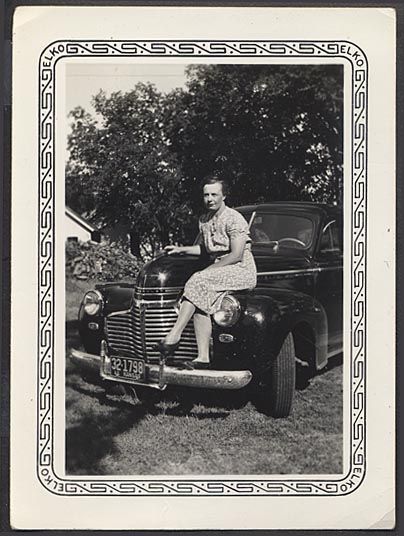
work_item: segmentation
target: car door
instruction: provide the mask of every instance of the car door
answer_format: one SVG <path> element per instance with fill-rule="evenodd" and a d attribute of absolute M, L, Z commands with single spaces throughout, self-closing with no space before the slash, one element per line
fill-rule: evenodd
<path fill-rule="evenodd" d="M 316 259 L 317 276 L 316 274 L 316 288 L 315 292 L 316 300 L 322 305 L 326 312 L 328 324 L 328 351 L 330 355 L 342 350 L 343 311 L 343 256 L 342 233 L 342 224 L 341 219 L 337 217 L 326 219 L 320 238 Z"/>

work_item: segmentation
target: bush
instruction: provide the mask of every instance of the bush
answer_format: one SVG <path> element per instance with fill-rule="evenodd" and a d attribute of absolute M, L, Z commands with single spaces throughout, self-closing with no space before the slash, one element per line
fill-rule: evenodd
<path fill-rule="evenodd" d="M 122 244 L 113 242 L 100 244 L 89 242 L 67 242 L 65 259 L 66 263 L 66 275 L 78 280 L 89 280 L 96 279 L 100 281 L 135 280 L 135 279 L 143 263 L 124 248 Z"/>

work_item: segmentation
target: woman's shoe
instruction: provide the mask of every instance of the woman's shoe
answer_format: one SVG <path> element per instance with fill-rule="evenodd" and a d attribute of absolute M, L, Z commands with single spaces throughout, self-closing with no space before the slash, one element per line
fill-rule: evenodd
<path fill-rule="evenodd" d="M 184 363 L 184 368 L 191 370 L 201 369 L 210 369 L 210 362 L 205 362 L 193 360 L 194 361 L 191 361 Z"/>
<path fill-rule="evenodd" d="M 173 356 L 175 352 L 178 348 L 180 344 L 180 340 L 176 343 L 165 343 L 163 339 L 157 343 L 152 346 L 152 349 L 155 350 L 159 351 L 161 355 L 165 357 L 169 357 Z"/>

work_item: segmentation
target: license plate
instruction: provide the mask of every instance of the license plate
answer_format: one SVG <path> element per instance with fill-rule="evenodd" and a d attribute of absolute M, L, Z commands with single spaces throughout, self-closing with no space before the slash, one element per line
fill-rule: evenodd
<path fill-rule="evenodd" d="M 138 381 L 145 380 L 145 362 L 139 359 L 123 357 L 111 357 L 110 360 L 111 365 L 110 368 L 110 372 L 111 376 L 122 379 L 130 380 L 134 380 Z"/>

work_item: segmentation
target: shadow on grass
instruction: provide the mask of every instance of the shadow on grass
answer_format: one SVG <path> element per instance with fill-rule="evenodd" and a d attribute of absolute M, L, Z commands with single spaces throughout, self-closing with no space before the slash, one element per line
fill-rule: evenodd
<path fill-rule="evenodd" d="M 337 367 L 342 365 L 343 361 L 343 352 L 334 356 L 329 359 L 327 364 L 322 370 L 318 371 L 313 371 L 313 369 L 309 367 L 305 367 L 297 364 L 296 373 L 296 390 L 302 391 L 309 387 L 311 379 L 322 375 Z"/>
<path fill-rule="evenodd" d="M 66 347 L 77 347 L 81 346 L 81 342 L 78 329 L 79 327 L 79 320 L 69 320 L 71 321 L 66 321 L 65 325 L 66 341 Z"/>
<path fill-rule="evenodd" d="M 151 416 L 188 416 L 200 420 L 215 420 L 227 418 L 234 403 L 226 404 L 225 400 L 222 405 L 227 405 L 228 410 L 219 410 L 217 400 L 212 408 L 204 398 L 202 406 L 194 406 L 201 403 L 202 398 L 191 396 L 190 392 L 179 398 L 178 393 L 165 393 L 153 403 L 152 401 L 138 401 L 128 402 L 128 396 L 120 397 L 100 389 L 95 390 L 93 383 L 86 385 L 80 377 L 73 375 L 67 383 L 67 387 L 74 390 L 80 397 L 90 397 L 97 406 L 97 410 L 92 408 L 93 402 L 87 403 L 81 409 L 79 424 L 66 429 L 66 470 L 68 474 L 103 474 L 101 460 L 107 456 L 118 456 L 120 451 L 115 444 L 115 437 L 137 427 L 142 420 Z"/>
<path fill-rule="evenodd" d="M 74 368 L 70 361 L 69 356 L 70 350 L 73 348 L 77 349 L 81 349 L 82 345 L 78 330 L 78 326 L 79 324 L 78 320 L 72 320 L 65 323 L 65 334 L 66 342 L 65 340 L 66 356 L 66 375 L 74 369 Z"/>
<path fill-rule="evenodd" d="M 80 424 L 66 429 L 66 471 L 71 474 L 101 474 L 99 467 L 100 460 L 107 455 L 112 455 L 117 452 L 114 442 L 116 436 L 134 427 L 148 414 L 157 414 L 157 410 L 128 402 L 120 398 L 111 398 L 105 391 L 95 391 L 90 388 L 86 388 L 69 381 L 68 386 L 72 388 L 79 394 L 91 397 L 100 406 L 105 406 L 111 410 L 107 413 L 91 411 L 80 416 Z"/>
<path fill-rule="evenodd" d="M 119 384 L 112 382 L 106 382 L 94 376 L 79 377 L 74 370 L 71 379 L 67 379 L 66 386 L 81 394 L 96 399 L 98 404 L 112 408 L 135 409 L 142 407 L 142 418 L 149 413 L 155 415 L 159 413 L 169 415 L 191 415 L 196 418 L 204 419 L 209 418 L 222 418 L 228 416 L 233 409 L 239 409 L 245 406 L 249 400 L 246 393 L 240 391 L 231 393 L 203 390 L 203 392 L 183 389 L 169 390 L 162 392 L 149 388 L 134 388 L 132 393 Z M 128 402 L 119 395 L 131 395 L 133 402 Z M 203 406 L 203 413 L 197 409 Z M 101 389 L 96 392 L 93 387 Z M 89 387 L 83 387 L 83 383 Z M 221 409 L 225 411 L 217 411 Z"/>
<path fill-rule="evenodd" d="M 191 417 L 202 421 L 227 419 L 232 410 L 243 408 L 251 399 L 251 391 L 247 389 L 236 391 L 203 390 L 180 388 L 168 389 L 162 393 L 145 388 L 139 401 L 130 401 L 126 391 L 122 390 L 123 397 L 117 396 L 118 385 L 113 382 L 112 385 L 100 379 L 98 374 L 84 377 L 68 358 L 66 370 L 66 385 L 71 395 L 65 400 L 72 424 L 66 429 L 66 471 L 70 474 L 104 474 L 102 460 L 107 456 L 119 456 L 119 449 L 114 442 L 116 437 L 133 429 L 136 438 L 136 427 L 149 416 L 168 416 Z M 311 378 L 321 375 L 342 364 L 342 354 L 331 359 L 325 369 L 313 376 L 307 368 L 298 366 L 296 384 L 297 390 L 303 390 L 309 387 Z M 81 347 L 77 320 L 66 321 L 66 349 Z"/>
<path fill-rule="evenodd" d="M 223 396 L 220 392 L 195 392 L 191 390 L 168 390 L 162 393 L 145 388 L 146 396 L 140 401 L 129 397 L 126 389 L 114 382 L 104 382 L 96 372 L 83 374 L 67 357 L 66 368 L 66 385 L 69 395 L 66 400 L 66 406 L 71 424 L 66 430 L 66 470 L 68 474 L 104 474 L 102 460 L 107 456 L 120 455 L 115 443 L 115 437 L 134 428 L 147 417 L 160 415 L 175 416 L 190 416 L 199 420 L 214 420 L 227 418 L 232 408 L 241 407 L 244 403 L 243 399 Z M 78 329 L 78 321 L 73 320 L 66 322 L 66 349 L 68 354 L 71 348 L 80 348 L 81 344 Z"/>

